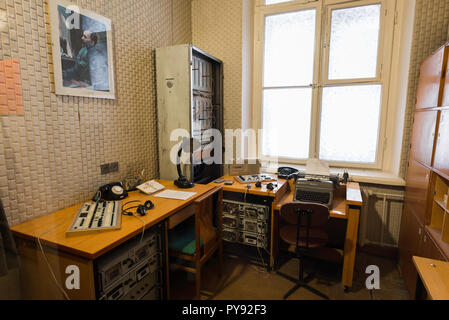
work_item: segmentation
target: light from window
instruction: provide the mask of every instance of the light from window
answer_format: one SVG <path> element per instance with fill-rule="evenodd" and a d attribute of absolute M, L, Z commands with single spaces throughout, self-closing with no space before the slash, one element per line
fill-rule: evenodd
<path fill-rule="evenodd" d="M 323 91 L 321 118 L 320 153 L 320 159 L 345 162 L 375 163 L 376 161 L 381 107 L 381 85 L 353 85 L 349 86 L 327 87 Z"/>
<path fill-rule="evenodd" d="M 308 158 L 309 152 L 310 129 L 311 117 L 312 93 L 312 88 L 300 88 L 296 89 L 268 89 L 264 90 L 263 101 L 263 116 L 262 155 L 270 157 L 275 157 L 299 159 L 304 159 Z"/>
<path fill-rule="evenodd" d="M 277 4 L 287 2 L 294 1 L 292 0 L 265 0 L 265 4 L 268 5 Z"/>
<path fill-rule="evenodd" d="M 264 87 L 295 86 L 301 86 L 313 84 L 313 74 L 315 46 L 315 28 L 316 10 L 305 10 L 303 11 L 267 16 L 266 19 L 264 61 Z"/>
<path fill-rule="evenodd" d="M 377 73 L 378 48 L 379 44 L 380 20 L 381 4 L 333 10 L 332 11 L 329 62 L 329 80 L 375 78 Z"/>

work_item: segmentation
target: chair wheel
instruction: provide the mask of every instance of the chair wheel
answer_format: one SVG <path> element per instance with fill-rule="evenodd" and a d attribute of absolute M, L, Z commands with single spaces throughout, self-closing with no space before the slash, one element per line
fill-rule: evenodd
<path fill-rule="evenodd" d="M 344 292 L 347 293 L 349 292 L 349 287 L 348 286 L 344 286 Z"/>

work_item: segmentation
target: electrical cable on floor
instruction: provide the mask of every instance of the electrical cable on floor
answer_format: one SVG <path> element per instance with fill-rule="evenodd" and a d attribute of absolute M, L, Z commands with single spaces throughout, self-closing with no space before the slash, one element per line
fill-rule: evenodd
<path fill-rule="evenodd" d="M 262 263 L 262 267 L 253 266 L 253 267 L 258 273 L 263 274 L 265 278 L 267 278 L 271 275 L 270 274 L 266 269 L 266 265 L 262 255 L 259 247 L 257 247 L 257 250 Z"/>

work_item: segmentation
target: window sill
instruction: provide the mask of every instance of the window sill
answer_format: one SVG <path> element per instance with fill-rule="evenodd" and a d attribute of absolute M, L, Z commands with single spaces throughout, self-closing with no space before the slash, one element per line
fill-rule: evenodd
<path fill-rule="evenodd" d="M 405 180 L 392 173 L 379 170 L 359 169 L 355 169 L 347 168 L 351 181 L 362 183 L 377 184 L 389 186 L 405 186 Z M 276 164 L 271 164 L 263 163 L 261 169 L 262 172 L 267 173 L 276 173 L 278 167 L 286 166 L 290 167 L 295 168 L 301 171 L 305 171 L 306 167 L 305 165 L 300 165 L 284 164 L 280 163 Z M 341 168 L 335 168 L 331 167 L 329 172 L 336 174 L 343 174 L 345 169 Z"/>

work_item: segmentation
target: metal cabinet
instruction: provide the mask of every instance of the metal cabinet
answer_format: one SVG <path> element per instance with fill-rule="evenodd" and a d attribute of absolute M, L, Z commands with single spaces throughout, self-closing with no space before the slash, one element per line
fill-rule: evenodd
<path fill-rule="evenodd" d="M 183 161 L 183 174 L 191 181 L 197 183 L 207 183 L 223 175 L 223 156 L 220 161 L 216 161 L 222 153 L 222 139 L 215 134 L 219 132 L 223 137 L 223 65 L 220 60 L 201 50 L 191 45 L 179 45 L 156 49 L 157 102 L 158 118 L 159 166 L 161 179 L 173 180 L 178 178 L 177 165 L 177 153 L 181 146 L 184 137 L 193 143 L 184 144 Z"/>

